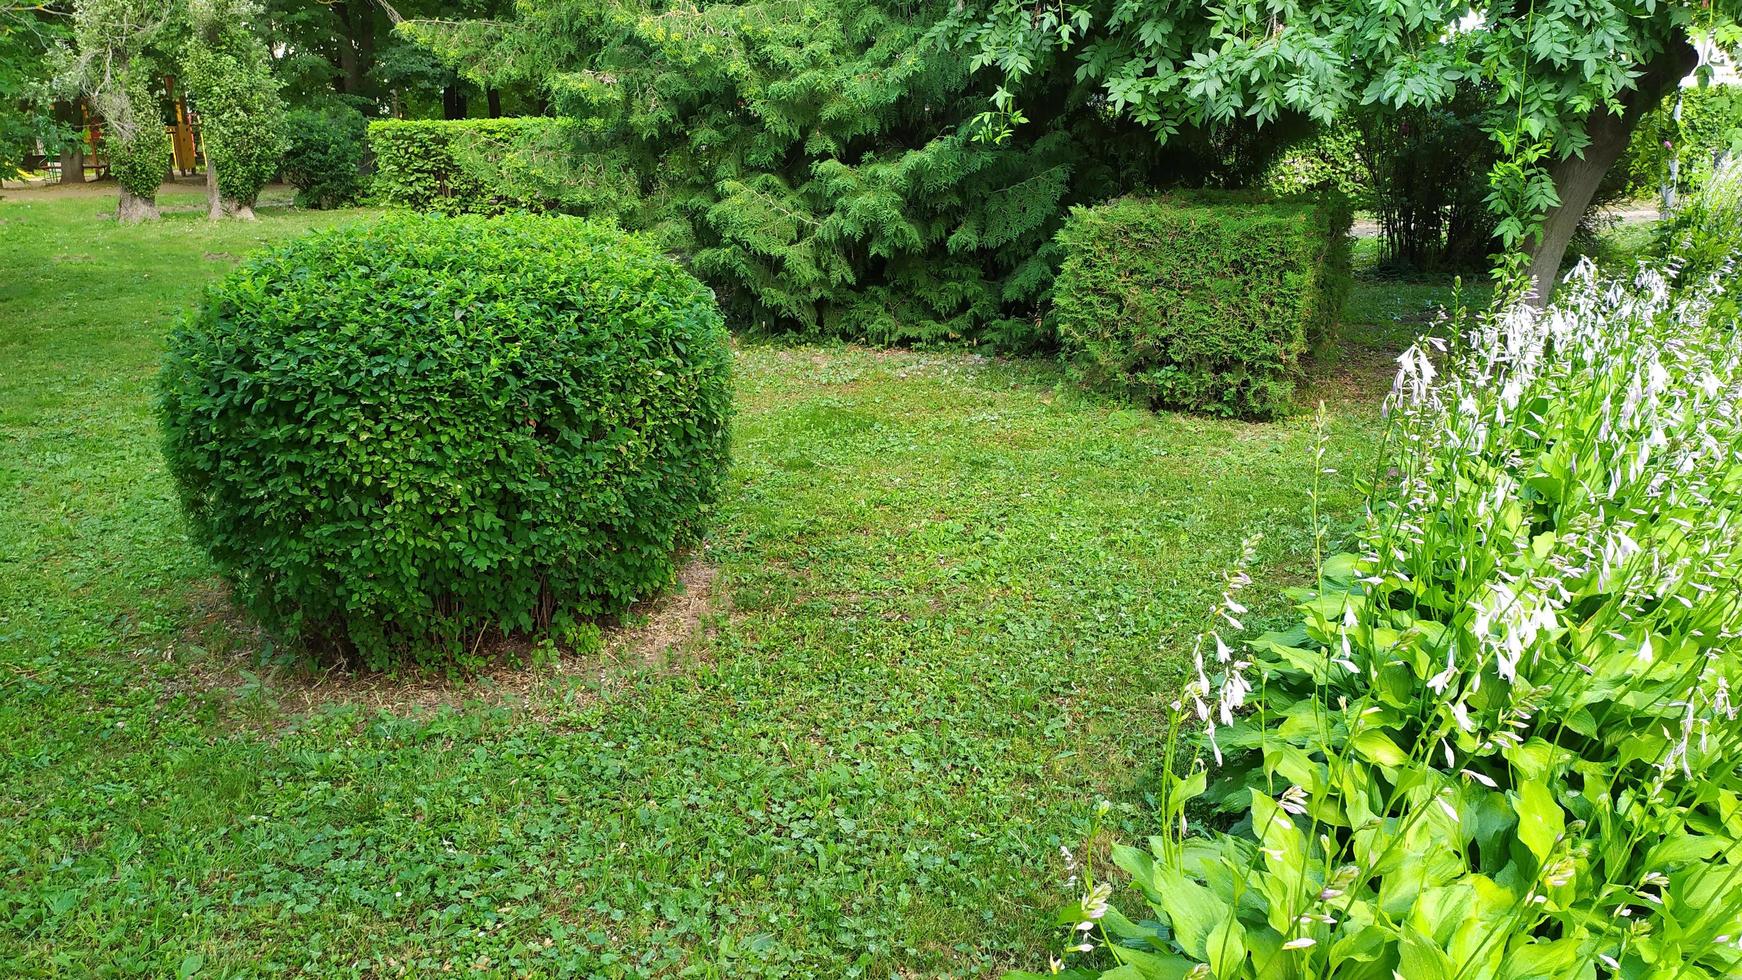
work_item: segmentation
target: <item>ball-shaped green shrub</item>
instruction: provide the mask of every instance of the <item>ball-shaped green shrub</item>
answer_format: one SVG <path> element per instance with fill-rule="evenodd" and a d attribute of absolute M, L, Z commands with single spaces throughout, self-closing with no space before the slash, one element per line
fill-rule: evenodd
<path fill-rule="evenodd" d="M 711 292 L 643 239 L 603 226 L 561 217 L 443 218 L 424 216 L 318 232 L 253 257 L 213 287 L 173 332 L 159 385 L 166 457 L 195 534 L 237 594 L 270 628 L 383 668 L 408 661 L 451 666 L 483 637 L 573 626 L 582 617 L 613 614 L 672 581 L 676 553 L 700 533 L 725 475 L 731 394 L 728 337 Z"/>

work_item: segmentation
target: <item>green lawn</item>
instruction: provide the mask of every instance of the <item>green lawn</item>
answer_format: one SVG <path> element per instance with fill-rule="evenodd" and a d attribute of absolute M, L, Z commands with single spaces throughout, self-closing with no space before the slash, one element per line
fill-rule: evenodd
<path fill-rule="evenodd" d="M 1110 798 L 1122 833 L 1143 834 L 1161 707 L 1241 537 L 1264 531 L 1253 618 L 1277 613 L 1276 589 L 1303 569 L 1314 429 L 1309 412 L 1279 425 L 1221 422 L 1125 409 L 1072 393 L 1049 365 L 969 355 L 746 343 L 736 351 L 740 402 L 732 487 L 699 566 L 718 570 L 707 595 L 628 634 L 604 662 L 503 670 L 472 684 L 323 678 L 263 641 L 228 609 L 206 563 L 188 544 L 157 451 L 151 385 L 167 324 L 205 282 L 259 243 L 358 215 L 263 209 L 260 223 L 208 225 L 191 210 L 139 228 L 103 220 L 112 198 L 33 193 L 0 201 L 0 878 L 0 975 L 486 972 L 496 975 L 991 976 L 1010 966 L 1038 967 L 1065 884 L 1058 844 L 1078 841 L 1097 798 Z M 1391 351 L 1433 291 L 1396 301 L 1365 286 L 1353 308 L 1375 323 L 1318 366 L 1306 399 L 1327 399 L 1332 462 L 1364 458 L 1375 436 Z M 677 641 L 652 658 L 653 633 Z"/>

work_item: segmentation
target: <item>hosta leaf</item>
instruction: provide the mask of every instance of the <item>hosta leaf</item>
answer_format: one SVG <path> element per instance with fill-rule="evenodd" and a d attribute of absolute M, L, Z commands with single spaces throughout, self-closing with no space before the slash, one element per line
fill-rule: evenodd
<path fill-rule="evenodd" d="M 1162 934 L 1149 927 L 1132 921 L 1116 908 L 1109 905 L 1100 921 L 1101 927 L 1111 934 L 1121 939 L 1143 941 L 1156 944 L 1163 942 Z"/>
<path fill-rule="evenodd" d="M 1457 968 L 1432 940 L 1405 925 L 1398 950 L 1399 960 L 1398 973 L 1409 980 L 1451 980 L 1457 973 Z"/>
<path fill-rule="evenodd" d="M 1644 862 L 1646 866 L 1655 869 L 1663 869 L 1685 863 L 1708 860 L 1723 851 L 1728 842 L 1717 836 L 1697 835 L 1678 833 L 1655 843 L 1648 852 Z"/>
<path fill-rule="evenodd" d="M 1536 857 L 1539 863 L 1545 862 L 1552 854 L 1558 840 L 1565 832 L 1565 815 L 1542 782 L 1533 780 L 1520 783 L 1511 795 L 1514 809 L 1519 818 L 1518 838 Z"/>
<path fill-rule="evenodd" d="M 1181 949 L 1188 955 L 1199 960 L 1205 959 L 1208 939 L 1213 930 L 1224 920 L 1232 917 L 1232 910 L 1209 889 L 1177 872 L 1156 866 L 1156 894 L 1150 897 L 1151 904 L 1165 919 Z"/>
<path fill-rule="evenodd" d="M 1241 967 L 1246 958 L 1245 931 L 1237 918 L 1231 915 L 1217 925 L 1211 932 L 1207 940 L 1207 955 L 1214 977 L 1235 977 L 1240 975 Z"/>
<path fill-rule="evenodd" d="M 1350 745 L 1363 757 L 1376 764 L 1390 768 L 1395 768 L 1403 765 L 1408 757 L 1388 735 L 1376 729 L 1368 729 L 1357 734 Z"/>
<path fill-rule="evenodd" d="M 1579 960 L 1579 943 L 1571 938 L 1547 942 L 1526 942 L 1514 945 L 1506 952 L 1499 974 L 1500 980 L 1548 980 L 1566 977 Z"/>
<path fill-rule="evenodd" d="M 1183 980 L 1197 964 L 1186 958 L 1170 953 L 1158 953 L 1112 945 L 1109 950 L 1122 965 L 1114 971 L 1101 976 L 1101 980 L 1114 977 L 1129 978 L 1133 980 Z"/>

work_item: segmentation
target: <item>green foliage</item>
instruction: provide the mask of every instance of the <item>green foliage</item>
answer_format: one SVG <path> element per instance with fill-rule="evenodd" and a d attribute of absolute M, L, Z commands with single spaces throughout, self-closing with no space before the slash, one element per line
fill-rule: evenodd
<path fill-rule="evenodd" d="M 1678 278 L 1684 282 L 1702 281 L 1712 276 L 1728 272 L 1742 256 L 1742 159 L 1735 159 L 1718 168 L 1703 184 L 1699 193 L 1687 199 L 1672 218 L 1660 228 L 1660 237 L 1665 255 L 1674 257 L 1681 262 Z"/>
<path fill-rule="evenodd" d="M 493 95 L 504 114 L 531 115 L 544 111 L 533 86 L 500 78 L 487 91 L 464 78 L 394 26 L 402 18 L 478 19 L 487 24 L 500 24 L 515 17 L 516 0 L 322 0 L 258 0 L 262 11 L 256 19 L 257 31 L 270 40 L 274 53 L 272 69 L 286 101 L 294 108 L 324 109 L 339 104 L 376 118 L 389 114 L 413 119 L 485 113 Z"/>
<path fill-rule="evenodd" d="M 1323 130 L 1307 141 L 1291 147 L 1279 155 L 1263 175 L 1261 185 L 1265 191 L 1284 196 L 1323 192 L 1338 193 L 1353 202 L 1365 204 L 1371 200 L 1371 181 L 1362 158 L 1362 134 L 1354 125 L 1340 123 Z"/>
<path fill-rule="evenodd" d="M 270 188 L 257 222 L 169 221 L 135 227 L 99 219 L 90 195 L 31 194 L 0 199 L 0 267 L 18 271 L 0 291 L 0 340 L 8 368 L 0 399 L 0 746 L 0 976 L 175 976 L 186 962 L 199 979 L 406 973 L 628 979 L 710 973 L 733 980 L 990 977 L 1049 938 L 1060 842 L 1081 839 L 1082 799 L 1112 794 L 1115 822 L 1148 828 L 1142 792 L 1163 724 L 1131 701 L 1176 687 L 1181 665 L 1155 652 L 1200 627 L 1229 542 L 1257 527 L 1269 532 L 1251 592 L 1269 594 L 1307 560 L 1295 488 L 1312 477 L 1312 429 L 1116 409 L 1069 392 L 1051 361 L 821 345 L 740 343 L 734 355 L 733 473 L 699 560 L 719 574 L 655 613 L 650 631 L 609 629 L 603 661 L 566 653 L 559 669 L 508 668 L 467 684 L 348 682 L 311 668 L 235 614 L 180 514 L 151 413 L 165 328 L 249 250 L 359 215 L 272 207 L 290 196 Z M 1370 392 L 1390 360 L 1377 352 L 1350 360 L 1330 387 L 1330 467 L 1363 455 L 1381 431 Z M 699 608 L 703 621 L 649 665 L 639 646 Z M 197 209 L 198 188 L 166 187 L 165 208 Z M 1376 306 L 1394 295 L 1361 282 Z M 1339 486 L 1337 512 L 1358 501 Z"/>
<path fill-rule="evenodd" d="M 274 629 L 355 652 L 376 668 L 410 657 L 425 663 L 454 663 L 482 631 L 517 633 L 569 627 L 580 617 L 614 614 L 671 583 L 676 552 L 696 540 L 724 475 L 730 391 L 724 323 L 706 289 L 638 237 L 565 218 L 453 219 L 406 217 L 314 235 L 255 257 L 214 288 L 173 334 L 161 381 L 166 457 L 197 537 L 244 602 Z"/>
<path fill-rule="evenodd" d="M 1655 195 L 1670 178 L 1670 159 L 1678 160 L 1678 193 L 1695 195 L 1723 156 L 1742 157 L 1742 85 L 1728 84 L 1682 89 L 1642 119 L 1627 150 L 1625 176 L 1628 191 L 1638 195 Z M 1675 103 L 1678 96 L 1681 102 L 1680 122 L 1675 119 Z"/>
<path fill-rule="evenodd" d="M 368 141 L 374 156 L 373 194 L 384 204 L 448 214 L 498 214 L 513 211 L 555 211 L 615 218 L 636 203 L 637 190 L 632 181 L 568 165 L 567 155 L 573 124 L 563 120 L 533 117 L 439 121 L 380 120 L 368 123 Z"/>
<path fill-rule="evenodd" d="M 261 189 L 277 171 L 285 145 L 284 104 L 270 70 L 267 47 L 246 21 L 257 12 L 247 0 L 188 0 L 190 35 L 181 60 L 181 70 L 200 116 L 201 134 L 209 164 L 215 168 L 219 194 L 232 209 L 252 208 Z"/>
<path fill-rule="evenodd" d="M 121 186 L 136 196 L 148 200 L 154 199 L 158 188 L 169 171 L 172 159 L 169 137 L 161 130 L 147 130 L 130 141 L 123 142 L 119 139 L 105 140 L 102 145 L 108 156 L 111 174 Z"/>
<path fill-rule="evenodd" d="M 51 92 L 57 52 L 67 37 L 64 5 L 30 0 L 0 0 L 0 176 L 12 177 L 40 139 L 52 153 L 65 134 L 54 118 Z"/>
<path fill-rule="evenodd" d="M 1051 241 L 1069 207 L 1156 186 L 1240 182 L 1255 177 L 1286 133 L 1191 132 L 1166 150 L 1142 137 L 1137 125 L 1100 111 L 1095 91 L 1059 75 L 1057 97 L 1033 108 L 1047 135 L 1017 146 L 973 139 L 972 122 L 994 87 L 970 75 L 960 56 L 929 43 L 926 32 L 950 7 L 948 0 L 910 4 L 879 0 L 842 0 L 798 6 L 779 0 L 712 2 L 664 10 L 626 1 L 556 0 L 526 7 L 513 25 L 420 24 L 410 29 L 479 77 L 543 78 L 562 114 L 574 119 L 572 168 L 589 185 L 614 174 L 636 191 L 624 207 L 613 180 L 589 207 L 622 208 L 612 216 L 655 232 L 719 292 L 735 324 L 890 343 L 975 339 L 1020 348 L 1049 342 L 1040 320 L 1059 255 Z"/>
<path fill-rule="evenodd" d="M 464 213 L 472 211 L 499 212 L 493 205 L 487 176 L 460 172 L 449 148 L 453 132 L 472 123 L 398 120 L 378 120 L 369 122 L 366 135 L 373 160 L 371 195 L 384 204 L 443 213 Z M 526 125 L 525 121 L 515 119 L 508 124 L 517 127 Z M 492 120 L 484 125 L 495 127 L 501 122 Z"/>
<path fill-rule="evenodd" d="M 1444 104 L 1379 113 L 1363 113 L 1359 123 L 1360 151 L 1373 177 L 1375 212 L 1381 228 L 1381 266 L 1415 271 L 1463 271 L 1483 267 L 1494 246 L 1494 216 L 1488 208 L 1489 175 L 1499 159 L 1494 145 L 1483 128 L 1484 116 L 1492 97 L 1465 85 Z"/>
<path fill-rule="evenodd" d="M 1697 294 L 1710 290 L 1714 282 L 1722 289 L 1710 298 L 1716 315 L 1742 328 L 1742 293 L 1733 286 L 1742 261 L 1742 160 L 1730 160 L 1701 182 L 1700 191 L 1685 199 L 1670 220 L 1662 223 L 1657 229 L 1655 251 L 1661 256 L 1672 256 L 1679 264 L 1674 282 L 1679 290 Z"/>
<path fill-rule="evenodd" d="M 131 132 L 125 127 L 110 127 L 103 132 L 102 148 L 109 158 L 110 172 L 121 186 L 139 198 L 152 201 L 172 164 L 172 150 L 168 133 L 155 119 L 155 96 L 142 71 L 130 71 L 122 87 L 128 105 L 145 117 Z"/>
<path fill-rule="evenodd" d="M 322 110 L 301 109 L 288 112 L 285 124 L 286 145 L 281 164 L 283 179 L 298 189 L 295 200 L 298 207 L 321 209 L 342 207 L 355 202 L 363 190 L 362 165 L 365 153 L 367 122 L 360 112 L 345 108 L 329 108 Z"/>
<path fill-rule="evenodd" d="M 1424 341 L 1404 355 L 1367 516 L 1349 552 L 1322 561 L 1314 587 L 1294 590 L 1298 620 L 1235 651 L 1222 639 L 1245 611 L 1230 591 L 1216 608 L 1226 625 L 1204 639 L 1176 720 L 1204 719 L 1214 771 L 1169 755 L 1151 847 L 1115 847 L 1112 859 L 1133 878 L 1154 919 L 1133 922 L 1093 892 L 1067 915 L 1100 931 L 1119 980 L 1180 977 L 1199 963 L 1224 980 L 1278 976 L 1451 978 L 1734 977 L 1742 973 L 1742 725 L 1731 693 L 1741 681 L 1742 467 L 1742 334 L 1697 292 L 1675 296 L 1655 271 L 1630 282 L 1601 281 L 1586 264 L 1547 313 L 1517 308 L 1458 323 L 1456 347 Z M 1316 540 L 1329 538 L 1314 508 Z"/>
<path fill-rule="evenodd" d="M 1497 150 L 1487 197 L 1498 239 L 1511 250 L 1541 233 L 1546 216 L 1562 202 L 1550 168 L 1589 146 L 1595 113 L 1622 112 L 1634 91 L 1652 98 L 1693 66 L 1695 36 L 1734 48 L 1739 38 L 1740 0 L 1627 0 L 1606 4 L 1447 2 L 1443 0 L 1286 0 L 1261 5 L 1235 0 L 1168 0 L 1134 5 L 1122 0 L 1091 0 L 1041 12 L 1023 0 L 973 0 L 961 4 L 937 32 L 968 48 L 975 68 L 992 68 L 1005 82 L 985 118 L 988 130 L 1008 134 L 1022 127 L 1027 103 L 1045 99 L 1059 61 L 1071 60 L 1078 76 L 1099 86 L 1110 109 L 1146 125 L 1165 140 L 1189 126 L 1252 122 L 1262 126 L 1296 112 L 1328 125 L 1366 106 L 1422 109 L 1452 103 L 1459 91 L 1478 84 L 1486 104 L 1480 123 Z M 1586 204 L 1581 186 L 1573 203 L 1582 212 Z"/>
<path fill-rule="evenodd" d="M 1202 195 L 1126 200 L 1074 212 L 1059 237 L 1065 256 L 1054 293 L 1054 314 L 1062 347 L 1078 379 L 1091 387 L 1123 392 L 1148 404 L 1229 415 L 1267 417 L 1290 411 L 1299 358 L 1328 334 L 1340 313 L 1349 285 L 1349 212 L 1346 200 L 1332 195 L 1317 202 L 1272 202 L 1259 198 Z"/>

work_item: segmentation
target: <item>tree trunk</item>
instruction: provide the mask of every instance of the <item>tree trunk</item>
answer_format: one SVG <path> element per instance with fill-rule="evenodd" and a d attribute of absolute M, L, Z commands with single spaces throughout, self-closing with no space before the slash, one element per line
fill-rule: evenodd
<path fill-rule="evenodd" d="M 341 29 L 339 52 L 342 92 L 360 96 L 372 67 L 374 40 L 374 11 L 369 0 L 347 0 L 335 7 Z"/>
<path fill-rule="evenodd" d="M 373 74 L 375 59 L 375 35 L 377 11 L 375 0 L 350 0 L 356 9 L 356 72 L 354 92 L 359 95 Z"/>
<path fill-rule="evenodd" d="M 466 118 L 468 109 L 466 97 L 459 88 L 459 83 L 455 81 L 445 86 L 442 93 L 444 120 L 456 120 Z"/>
<path fill-rule="evenodd" d="M 1641 117 L 1661 102 L 1698 63 L 1698 53 L 1679 31 L 1661 54 L 1643 66 L 1634 88 L 1620 94 L 1623 112 L 1617 116 L 1601 105 L 1592 110 L 1585 128 L 1591 140 L 1581 155 L 1569 157 L 1551 167 L 1551 176 L 1561 204 L 1547 212 L 1540 236 L 1530 249 L 1529 273 L 1535 290 L 1531 302 L 1539 308 L 1547 306 L 1569 244 L 1604 177 L 1627 146 Z"/>
<path fill-rule="evenodd" d="M 500 118 L 502 114 L 500 93 L 496 88 L 491 88 L 486 91 L 488 114 L 489 118 Z"/>
<path fill-rule="evenodd" d="M 224 215 L 220 194 L 217 181 L 215 164 L 208 149 L 206 156 L 206 191 L 208 207 L 207 219 L 214 221 L 220 220 Z"/>
<path fill-rule="evenodd" d="M 127 224 L 157 219 L 160 215 L 154 199 L 137 196 L 123 186 L 120 190 L 117 209 L 117 221 Z"/>
<path fill-rule="evenodd" d="M 85 182 L 84 172 L 85 160 L 83 139 L 70 142 L 61 149 L 59 156 L 60 173 L 58 183 L 63 184 L 81 184 Z"/>
<path fill-rule="evenodd" d="M 352 87 L 357 84 L 360 73 L 355 49 L 348 37 L 341 37 L 338 47 L 340 72 L 334 77 L 334 87 L 342 94 L 356 94 Z"/>
<path fill-rule="evenodd" d="M 60 184 L 84 184 L 84 135 L 82 114 L 80 110 L 81 103 L 77 100 L 69 102 L 56 102 L 55 107 L 55 116 L 58 121 L 73 128 L 76 136 L 62 145 L 59 152 Z"/>

